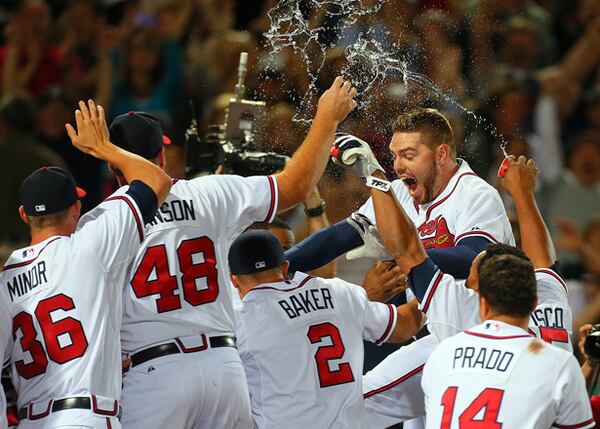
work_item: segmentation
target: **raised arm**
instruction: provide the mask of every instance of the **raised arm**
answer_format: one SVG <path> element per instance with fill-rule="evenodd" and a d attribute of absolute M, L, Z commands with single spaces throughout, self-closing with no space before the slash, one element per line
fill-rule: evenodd
<path fill-rule="evenodd" d="M 521 233 L 521 240 L 523 251 L 531 260 L 535 268 L 543 268 L 550 267 L 556 262 L 556 252 L 551 237 L 538 209 L 534 194 L 535 183 L 539 172 L 533 159 L 526 160 L 525 156 L 520 156 L 518 160 L 511 156 L 508 162 L 509 166 L 502 181 L 503 186 L 514 202 Z"/>
<path fill-rule="evenodd" d="M 80 150 L 97 158 L 106 161 L 120 170 L 128 183 L 138 180 L 149 186 L 156 195 L 159 207 L 170 192 L 171 184 L 171 179 L 160 167 L 141 157 L 119 148 L 110 142 L 108 128 L 106 124 L 104 111 L 101 105 L 96 107 L 94 101 L 89 100 L 87 105 L 82 101 L 78 102 L 80 109 L 75 112 L 77 132 L 71 124 L 66 124 L 66 128 L 73 145 Z"/>
<path fill-rule="evenodd" d="M 396 198 L 392 190 L 384 191 L 371 187 L 371 191 L 378 230 L 385 247 L 396 263 L 404 273 L 410 273 L 411 269 L 420 264 L 428 257 L 424 249 L 415 227 L 413 223 L 404 210 Z M 382 172 L 375 172 L 374 176 L 386 180 Z"/>
<path fill-rule="evenodd" d="M 334 139 L 337 127 L 357 104 L 353 99 L 356 94 L 356 89 L 348 82 L 344 82 L 341 77 L 337 77 L 332 85 L 320 98 L 314 120 L 304 141 L 295 153 L 282 172 L 276 175 L 278 187 L 279 201 L 278 212 L 284 211 L 304 201 L 317 184 L 323 173 L 328 160 L 329 152 Z"/>

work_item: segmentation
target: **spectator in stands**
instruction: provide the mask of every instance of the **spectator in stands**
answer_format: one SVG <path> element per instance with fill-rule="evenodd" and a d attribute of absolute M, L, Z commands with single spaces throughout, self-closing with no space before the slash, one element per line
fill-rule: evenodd
<path fill-rule="evenodd" d="M 116 116 L 131 111 L 144 111 L 149 112 L 168 124 L 172 123 L 172 115 L 182 95 L 183 85 L 183 62 L 182 53 L 178 43 L 173 40 L 162 40 L 157 36 L 155 27 L 157 23 L 155 16 L 143 14 L 138 17 L 138 25 L 142 26 L 131 37 L 125 48 L 116 52 L 114 66 L 120 71 L 116 80 L 113 95 L 112 114 Z"/>
<path fill-rule="evenodd" d="M 34 171 L 44 166 L 58 166 L 66 169 L 64 161 L 52 150 L 40 144 L 35 138 L 36 120 L 35 106 L 29 98 L 19 95 L 5 97 L 0 103 L 0 160 L 2 160 L 2 167 L 0 171 L 0 181 L 2 188 L 0 195 L 0 242 L 25 243 L 29 241 L 29 231 L 27 225 L 21 221 L 18 212 L 18 208 L 21 204 L 20 199 L 20 187 L 22 182 Z"/>
<path fill-rule="evenodd" d="M 37 126 L 39 142 L 56 152 L 66 163 L 76 182 L 86 190 L 86 198 L 82 200 L 82 214 L 94 207 L 103 200 L 102 183 L 99 179 L 103 177 L 108 171 L 103 162 L 74 148 L 66 132 L 64 124 L 68 123 L 72 118 L 73 107 L 64 93 L 58 87 L 47 92 L 38 99 Z"/>
<path fill-rule="evenodd" d="M 50 37 L 52 30 L 50 13 L 47 3 L 41 0 L 24 0 L 5 28 L 6 44 L 0 48 L 0 62 L 2 73 L 2 90 L 5 96 L 20 90 L 25 90 L 34 96 L 38 96 L 48 89 L 61 83 L 60 66 L 60 52 L 57 46 L 51 43 Z"/>
<path fill-rule="evenodd" d="M 600 213 L 600 133 L 593 131 L 581 133 L 573 142 L 567 162 L 568 167 L 554 184 L 543 189 L 543 204 L 545 216 L 551 229 L 552 236 L 558 236 L 560 232 L 558 228 L 560 220 L 564 219 L 573 223 L 577 228 L 582 229 L 594 215 Z M 559 256 L 565 265 L 577 265 L 582 263 L 580 257 L 572 252 L 563 252 Z"/>
<path fill-rule="evenodd" d="M 97 0 L 81 0 L 75 2 L 71 2 L 65 14 L 64 34 L 61 48 L 62 52 L 61 70 L 64 92 L 70 100 L 82 100 L 94 98 L 96 103 L 108 109 L 110 105 L 112 93 L 112 74 L 109 50 L 108 30 L 105 26 L 103 12 Z"/>

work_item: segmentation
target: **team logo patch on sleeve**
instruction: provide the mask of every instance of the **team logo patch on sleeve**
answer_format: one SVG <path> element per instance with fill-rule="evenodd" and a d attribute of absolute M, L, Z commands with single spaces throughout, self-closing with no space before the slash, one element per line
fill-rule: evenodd
<path fill-rule="evenodd" d="M 434 219 L 423 224 L 417 228 L 425 249 L 436 248 L 446 248 L 453 247 L 455 242 L 455 236 L 450 233 L 447 223 L 443 216 L 441 215 Z"/>

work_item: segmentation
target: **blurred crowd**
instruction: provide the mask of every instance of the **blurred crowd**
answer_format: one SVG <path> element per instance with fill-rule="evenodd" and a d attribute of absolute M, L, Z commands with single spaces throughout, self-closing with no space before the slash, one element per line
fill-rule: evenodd
<path fill-rule="evenodd" d="M 576 325 L 600 321 L 600 0 L 386 0 L 376 12 L 365 14 L 350 24 L 335 2 L 300 1 L 299 9 L 311 28 L 317 29 L 319 43 L 328 49 L 308 51 L 309 56 L 325 61 L 316 79 L 317 89 L 324 90 L 346 65 L 344 50 L 361 34 L 376 40 L 394 56 L 405 61 L 409 70 L 423 74 L 448 95 L 441 99 L 403 76 L 391 74 L 365 94 L 359 94 L 359 108 L 341 128 L 370 142 L 383 165 L 391 167 L 387 145 L 391 134 L 390 125 L 399 112 L 416 105 L 438 107 L 452 120 L 460 153 L 480 176 L 497 185 L 497 169 L 503 158 L 502 143 L 509 153 L 535 158 L 543 174 L 538 199 L 559 251 L 565 276 L 569 279 Z M 88 193 L 83 210 L 93 207 L 114 189 L 115 183 L 106 166 L 72 148 L 63 125 L 72 121 L 76 100 L 92 98 L 105 107 L 109 118 L 130 111 L 144 110 L 158 117 L 173 143 L 168 149 L 168 172 L 174 177 L 184 177 L 184 135 L 191 119 L 189 100 L 194 102 L 202 134 L 210 124 L 220 123 L 236 82 L 239 53 L 249 51 L 248 97 L 267 101 L 268 115 L 260 139 L 264 149 L 290 155 L 301 142 L 308 126 L 293 120 L 309 84 L 309 76 L 300 54 L 291 47 L 273 55 L 264 35 L 271 25 L 267 13 L 278 0 L 5 0 L 0 7 L 0 148 L 2 192 L 0 198 L 0 241 L 11 249 L 29 238 L 17 214 L 19 185 L 26 176 L 42 165 L 66 166 Z M 327 215 L 332 223 L 345 218 L 368 197 L 359 180 L 330 165 L 319 186 L 327 207 Z M 361 7 L 371 7 L 377 0 L 341 1 Z M 339 276 L 344 277 L 344 264 L 339 265 Z"/>

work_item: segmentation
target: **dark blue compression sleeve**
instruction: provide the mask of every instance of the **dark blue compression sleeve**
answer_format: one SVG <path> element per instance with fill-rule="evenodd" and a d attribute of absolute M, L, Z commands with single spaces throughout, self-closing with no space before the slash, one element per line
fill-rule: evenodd
<path fill-rule="evenodd" d="M 147 185 L 143 182 L 138 180 L 133 180 L 126 192 L 136 203 L 142 215 L 145 224 L 146 223 L 150 222 L 154 216 L 158 208 L 158 201 L 155 192 Z"/>
<path fill-rule="evenodd" d="M 407 281 L 410 288 L 417 298 L 419 302 L 422 302 L 424 296 L 431 282 L 438 271 L 438 267 L 429 257 L 420 264 L 412 268 L 408 276 Z"/>
<path fill-rule="evenodd" d="M 320 267 L 328 263 L 339 256 L 363 244 L 361 236 L 349 223 L 344 220 L 319 231 L 311 235 L 304 240 L 285 252 L 286 257 L 290 264 L 290 272 L 298 271 L 307 272 Z"/>
<path fill-rule="evenodd" d="M 490 241 L 482 237 L 469 237 L 460 241 L 455 247 L 439 249 L 427 249 L 426 252 L 433 262 L 443 273 L 451 275 L 457 279 L 466 279 L 469 274 L 471 263 L 480 252 L 484 250 L 487 245 Z"/>

